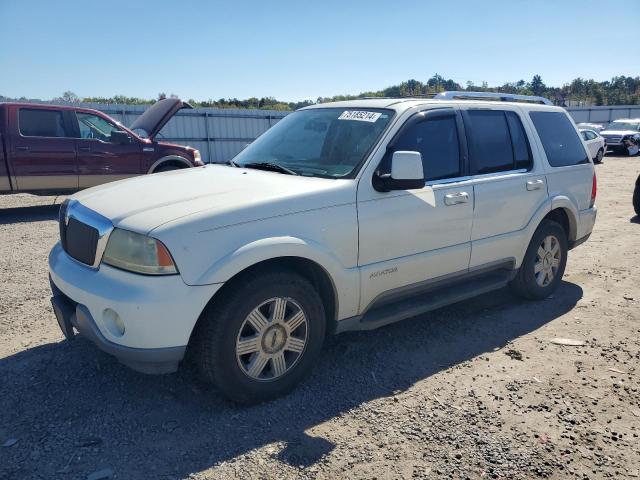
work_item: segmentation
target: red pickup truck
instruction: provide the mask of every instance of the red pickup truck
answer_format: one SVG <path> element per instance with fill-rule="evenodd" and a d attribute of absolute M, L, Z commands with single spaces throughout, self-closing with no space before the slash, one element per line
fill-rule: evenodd
<path fill-rule="evenodd" d="M 25 192 L 37 194 L 68 193 L 107 182 L 144 174 L 203 165 L 199 151 L 190 147 L 155 141 L 156 135 L 178 110 L 192 107 L 187 103 L 175 98 L 169 98 L 158 101 L 139 116 L 129 129 L 99 111 L 70 106 L 45 105 L 25 103 L 0 103 L 0 194 L 5 193 Z"/>

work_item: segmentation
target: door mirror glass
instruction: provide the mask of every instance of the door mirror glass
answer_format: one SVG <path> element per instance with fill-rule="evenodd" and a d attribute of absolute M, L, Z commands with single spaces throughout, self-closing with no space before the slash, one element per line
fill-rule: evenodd
<path fill-rule="evenodd" d="M 115 130 L 111 132 L 110 137 L 110 141 L 111 143 L 122 144 L 129 144 L 133 141 L 131 137 L 127 132 L 118 130 Z"/>
<path fill-rule="evenodd" d="M 425 184 L 425 179 L 421 153 L 416 151 L 394 151 L 391 160 L 391 173 L 383 174 L 376 172 L 374 179 L 373 185 L 375 189 L 382 192 L 394 190 L 422 189 Z"/>

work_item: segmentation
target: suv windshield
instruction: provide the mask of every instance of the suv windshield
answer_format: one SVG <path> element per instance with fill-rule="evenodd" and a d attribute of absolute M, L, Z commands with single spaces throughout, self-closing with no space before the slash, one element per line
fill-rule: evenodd
<path fill-rule="evenodd" d="M 612 122 L 604 129 L 609 130 L 619 130 L 617 131 L 628 130 L 636 131 L 640 130 L 640 124 L 636 123 L 616 122 Z"/>
<path fill-rule="evenodd" d="M 393 111 L 381 109 L 369 109 L 363 110 L 339 108 L 317 108 L 295 112 L 287 116 L 257 139 L 235 157 L 232 161 L 239 166 L 262 165 L 270 164 L 273 170 L 280 167 L 300 175 L 330 178 L 348 177 L 356 172 L 389 123 L 393 115 Z"/>

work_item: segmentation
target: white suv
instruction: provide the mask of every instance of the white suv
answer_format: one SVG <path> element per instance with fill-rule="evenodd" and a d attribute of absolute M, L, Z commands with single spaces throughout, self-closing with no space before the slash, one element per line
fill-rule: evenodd
<path fill-rule="evenodd" d="M 507 285 L 527 299 L 544 299 L 559 286 L 570 249 L 589 238 L 596 218 L 594 166 L 574 124 L 564 109 L 537 103 L 494 101 L 475 94 L 452 92 L 429 99 L 369 99 L 318 105 L 290 114 L 237 155 L 231 165 L 213 165 L 120 181 L 80 192 L 63 203 L 60 213 L 61 242 L 52 249 L 49 260 L 54 310 L 63 333 L 71 340 L 77 331 L 136 370 L 160 373 L 174 371 L 188 350 L 204 374 L 227 396 L 240 402 L 259 402 L 289 390 L 315 364 L 326 333 L 375 328 Z"/>

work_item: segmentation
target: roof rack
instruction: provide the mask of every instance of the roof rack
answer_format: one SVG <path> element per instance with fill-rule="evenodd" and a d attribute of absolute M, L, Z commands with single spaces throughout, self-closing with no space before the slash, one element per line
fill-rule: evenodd
<path fill-rule="evenodd" d="M 494 100 L 503 101 L 536 103 L 548 105 L 553 105 L 552 101 L 540 96 L 531 96 L 498 92 L 483 92 L 461 91 L 445 91 L 437 94 L 433 97 L 434 99 L 447 100 L 461 99 L 476 100 Z"/>

